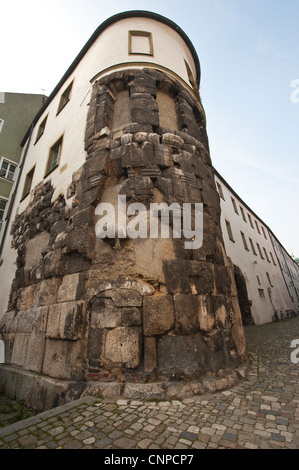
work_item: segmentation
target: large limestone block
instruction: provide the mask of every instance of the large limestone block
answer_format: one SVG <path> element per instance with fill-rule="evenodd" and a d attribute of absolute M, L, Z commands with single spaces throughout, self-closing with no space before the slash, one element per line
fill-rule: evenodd
<path fill-rule="evenodd" d="M 25 363 L 27 354 L 28 342 L 29 342 L 30 334 L 28 333 L 17 333 L 14 339 L 14 343 L 12 352 L 11 363 L 18 366 L 23 367 Z"/>
<path fill-rule="evenodd" d="M 199 330 L 199 304 L 197 295 L 176 294 L 174 298 L 175 305 L 176 321 L 180 331 L 184 334 L 190 334 L 194 333 Z"/>
<path fill-rule="evenodd" d="M 82 349 L 83 346 L 80 341 L 56 340 L 58 339 L 47 338 L 46 342 L 42 374 L 55 378 L 59 378 L 69 380 L 71 379 L 76 380 L 82 380 L 84 372 L 84 355 Z"/>
<path fill-rule="evenodd" d="M 69 301 L 76 300 L 77 296 L 77 291 L 79 284 L 79 278 L 80 274 L 79 273 L 75 273 L 75 274 L 66 275 L 63 279 L 57 295 L 57 302 L 64 302 Z"/>
<path fill-rule="evenodd" d="M 175 315 L 174 314 L 173 298 L 169 295 L 157 295 L 153 296 L 144 298 L 144 332 L 145 336 L 161 335 L 172 329 L 174 326 Z"/>
<path fill-rule="evenodd" d="M 119 327 L 108 331 L 105 344 L 105 358 L 113 363 L 122 364 L 126 367 L 131 369 L 136 368 L 140 364 L 141 352 L 141 328 L 133 328 Z"/>
<path fill-rule="evenodd" d="M 117 308 L 112 300 L 108 298 L 100 298 L 96 299 L 92 306 L 91 311 L 91 319 L 90 324 L 91 328 L 113 328 L 121 326 L 121 309 Z"/>
<path fill-rule="evenodd" d="M 61 280 L 58 278 L 50 278 L 44 280 L 38 284 L 35 290 L 34 301 L 34 306 L 49 306 L 56 303 L 57 295 Z"/>
<path fill-rule="evenodd" d="M 81 338 L 84 330 L 85 314 L 85 306 L 84 302 L 78 302 L 73 301 L 69 302 L 64 302 L 60 304 L 55 304 L 49 308 L 48 322 L 47 327 L 46 336 L 50 338 L 74 340 Z"/>
<path fill-rule="evenodd" d="M 200 334 L 189 336 L 168 336 L 158 339 L 158 362 L 157 369 L 159 376 L 180 380 L 188 378 L 196 378 L 206 374 L 209 369 L 209 351 Z"/>

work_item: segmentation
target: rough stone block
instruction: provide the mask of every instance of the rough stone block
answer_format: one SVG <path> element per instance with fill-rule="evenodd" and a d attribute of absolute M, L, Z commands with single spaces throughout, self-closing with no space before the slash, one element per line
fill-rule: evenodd
<path fill-rule="evenodd" d="M 142 324 L 142 317 L 140 309 L 135 307 L 126 307 L 122 309 L 121 314 L 121 320 L 122 326 L 141 326 Z"/>
<path fill-rule="evenodd" d="M 212 301 L 210 297 L 202 295 L 198 295 L 199 311 L 199 320 L 200 330 L 204 332 L 208 332 L 211 331 L 214 326 L 215 322 L 215 314 L 214 314 Z"/>
<path fill-rule="evenodd" d="M 139 366 L 141 357 L 141 346 L 142 342 L 141 337 L 141 329 L 137 328 L 132 328 L 120 327 L 108 331 L 105 343 L 105 359 L 115 364 L 123 365 L 128 368 L 132 369 Z"/>
<path fill-rule="evenodd" d="M 17 333 L 14 339 L 14 343 L 12 352 L 11 363 L 18 366 L 23 367 L 25 363 L 27 354 L 28 343 L 30 335 L 29 333 Z"/>
<path fill-rule="evenodd" d="M 84 355 L 82 350 L 83 346 L 79 341 L 58 340 L 56 339 L 47 338 L 46 342 L 42 373 L 51 377 L 69 380 L 71 379 L 76 380 L 82 380 L 84 375 Z"/>
<path fill-rule="evenodd" d="M 176 317 L 176 324 L 178 325 L 179 329 L 182 334 L 192 334 L 199 330 L 199 322 L 198 307 L 199 309 L 198 297 L 194 295 L 176 294 L 174 298 L 175 311 Z"/>
<path fill-rule="evenodd" d="M 187 293 L 185 294 L 191 293 L 189 278 L 189 265 L 190 263 L 186 260 L 179 259 L 175 260 L 163 260 L 163 270 L 165 278 L 167 289 L 169 293 Z"/>
<path fill-rule="evenodd" d="M 77 291 L 79 284 L 79 273 L 75 273 L 75 274 L 66 275 L 63 279 L 60 287 L 58 291 L 57 300 L 58 304 L 60 302 L 64 302 L 74 300 L 76 300 L 77 296 Z"/>
<path fill-rule="evenodd" d="M 211 263 L 201 262 L 198 265 L 198 269 L 195 279 L 194 277 L 194 281 L 196 288 L 198 294 L 205 294 L 212 293 L 214 289 L 214 273 L 213 266 Z"/>
<path fill-rule="evenodd" d="M 119 288 L 114 288 L 111 293 L 111 297 L 114 303 L 117 307 L 140 307 L 142 304 L 142 298 L 140 294 L 136 291 L 127 289 Z"/>
<path fill-rule="evenodd" d="M 100 298 L 96 299 L 91 308 L 91 317 L 90 324 L 91 328 L 114 328 L 121 325 L 121 317 L 122 313 L 120 308 L 117 308 L 112 300 L 108 298 Z"/>
<path fill-rule="evenodd" d="M 161 335 L 170 330 L 174 327 L 174 322 L 175 318 L 174 313 L 173 298 L 169 295 L 155 295 L 157 296 L 148 297 L 144 299 L 144 332 L 145 336 Z"/>
<path fill-rule="evenodd" d="M 104 331 L 103 329 L 95 328 L 91 328 L 89 331 L 88 337 L 87 354 L 89 362 L 89 365 L 93 367 L 100 367 L 101 365 L 103 350 L 103 345 Z"/>
<path fill-rule="evenodd" d="M 26 370 L 29 370 L 37 373 L 41 373 L 42 369 L 45 344 L 46 339 L 44 333 L 34 331 L 34 332 L 30 334 L 28 342 L 27 352 L 25 361 L 24 366 Z"/>
<path fill-rule="evenodd" d="M 25 311 L 33 307 L 34 305 L 34 301 L 35 285 L 30 285 L 30 286 L 23 288 L 18 291 L 17 304 L 17 310 L 21 311 Z"/>
<path fill-rule="evenodd" d="M 158 340 L 158 366 L 157 364 L 158 378 L 163 377 L 177 380 L 198 378 L 207 373 L 210 369 L 209 364 L 210 359 L 208 349 L 203 340 L 200 334 L 189 336 L 167 336 Z"/>
<path fill-rule="evenodd" d="M 124 388 L 123 395 L 125 398 L 150 400 L 153 399 L 165 399 L 165 392 L 164 387 L 162 383 L 135 384 L 131 383 L 127 383 Z"/>
<path fill-rule="evenodd" d="M 228 268 L 224 266 L 216 266 L 215 269 L 215 277 L 217 292 L 221 294 L 230 295 L 231 295 L 231 280 Z"/>
<path fill-rule="evenodd" d="M 27 241 L 26 248 L 25 263 L 27 267 L 37 267 L 42 260 L 42 252 L 48 247 L 50 236 L 49 232 L 41 232 L 32 239 Z"/>
<path fill-rule="evenodd" d="M 164 133 L 162 137 L 162 144 L 171 146 L 172 147 L 181 148 L 184 144 L 184 140 L 180 137 L 177 135 L 170 133 Z"/>
<path fill-rule="evenodd" d="M 76 340 L 82 337 L 85 325 L 85 304 L 82 302 L 71 301 L 53 305 L 49 309 L 47 329 L 46 336 L 49 338 Z"/>
<path fill-rule="evenodd" d="M 30 333 L 34 331 L 44 333 L 46 329 L 48 312 L 48 307 L 36 307 L 31 309 L 30 309 L 25 312 L 20 312 L 18 315 L 18 333 Z"/>
<path fill-rule="evenodd" d="M 57 295 L 61 280 L 58 278 L 51 278 L 41 281 L 43 282 L 39 283 L 35 291 L 35 295 L 34 306 L 49 306 L 56 303 Z"/>
<path fill-rule="evenodd" d="M 127 145 L 122 148 L 122 152 L 121 163 L 122 167 L 126 168 L 131 167 L 141 167 L 146 166 L 147 162 L 143 151 L 141 147 L 136 143 L 132 143 Z"/>
<path fill-rule="evenodd" d="M 145 337 L 144 340 L 144 369 L 145 373 L 151 373 L 155 371 L 157 366 L 157 352 L 156 337 Z"/>

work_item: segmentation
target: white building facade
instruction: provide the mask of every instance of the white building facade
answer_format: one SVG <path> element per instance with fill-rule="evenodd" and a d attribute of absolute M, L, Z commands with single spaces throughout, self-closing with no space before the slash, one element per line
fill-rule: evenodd
<path fill-rule="evenodd" d="M 220 175 L 216 170 L 215 177 L 221 203 L 221 224 L 226 251 L 234 264 L 240 268 L 245 278 L 248 292 L 248 297 L 251 304 L 251 314 L 256 324 L 271 322 L 275 311 L 280 319 L 281 310 L 285 319 L 287 310 L 299 311 L 299 301 L 298 297 L 299 287 L 299 273 L 298 266 L 286 251 L 269 228 L 264 223 L 246 204 Z"/>

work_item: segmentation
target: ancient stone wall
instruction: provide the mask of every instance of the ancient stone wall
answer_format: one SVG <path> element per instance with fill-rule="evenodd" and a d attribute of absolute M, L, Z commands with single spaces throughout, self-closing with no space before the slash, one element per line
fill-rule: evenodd
<path fill-rule="evenodd" d="M 159 71 L 144 69 L 119 72 L 101 78 L 93 86 L 86 128 L 85 149 L 88 157 L 82 168 L 75 174 L 66 195 L 52 200 L 55 179 L 35 188 L 32 200 L 25 212 L 15 218 L 12 230 L 13 245 L 18 252 L 16 276 L 12 286 L 8 310 L 1 323 L 1 338 L 5 341 L 6 365 L 2 376 L 10 377 L 14 370 L 27 371 L 25 396 L 36 406 L 44 407 L 86 393 L 113 390 L 114 394 L 124 393 L 128 396 L 142 396 L 145 384 L 152 390 L 159 385 L 159 392 L 167 395 L 186 394 L 186 389 L 178 388 L 178 384 L 192 384 L 192 393 L 204 393 L 231 384 L 238 376 L 235 371 L 246 361 L 246 349 L 232 266 L 224 251 L 220 223 L 220 204 L 214 181 L 203 110 L 200 101 L 176 80 Z M 127 205 L 139 201 L 147 207 L 153 202 L 203 203 L 203 245 L 200 249 L 185 250 L 183 239 L 165 238 L 119 238 L 100 240 L 95 233 L 97 204 L 107 201 L 116 205 L 119 195 L 126 196 Z M 158 102 L 163 107 L 161 123 L 170 122 L 175 128 L 161 127 Z M 168 120 L 165 106 L 171 101 L 170 110 L 177 113 Z M 48 398 L 51 383 L 55 398 Z M 11 394 L 17 393 L 17 386 L 12 386 Z"/>

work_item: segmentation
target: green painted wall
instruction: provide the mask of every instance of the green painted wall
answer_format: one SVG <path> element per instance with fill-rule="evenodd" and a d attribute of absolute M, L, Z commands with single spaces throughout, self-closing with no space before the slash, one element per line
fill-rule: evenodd
<path fill-rule="evenodd" d="M 21 151 L 20 144 L 34 117 L 42 105 L 45 98 L 43 95 L 24 94 L 12 93 L 4 93 L 4 103 L 0 102 L 0 118 L 4 120 L 4 124 L 0 136 L 0 157 L 4 157 L 15 162 L 19 162 Z"/>
<path fill-rule="evenodd" d="M 4 120 L 0 135 L 0 166 L 3 158 L 16 163 L 20 160 L 22 149 L 20 145 L 32 121 L 46 99 L 44 95 L 25 94 L 17 93 L 6 93 L 0 92 L 0 119 Z M 4 177 L 0 177 L 0 197 L 9 199 L 13 182 Z M 3 224 L 0 220 L 0 232 Z M 8 208 L 9 202 L 6 203 Z"/>

